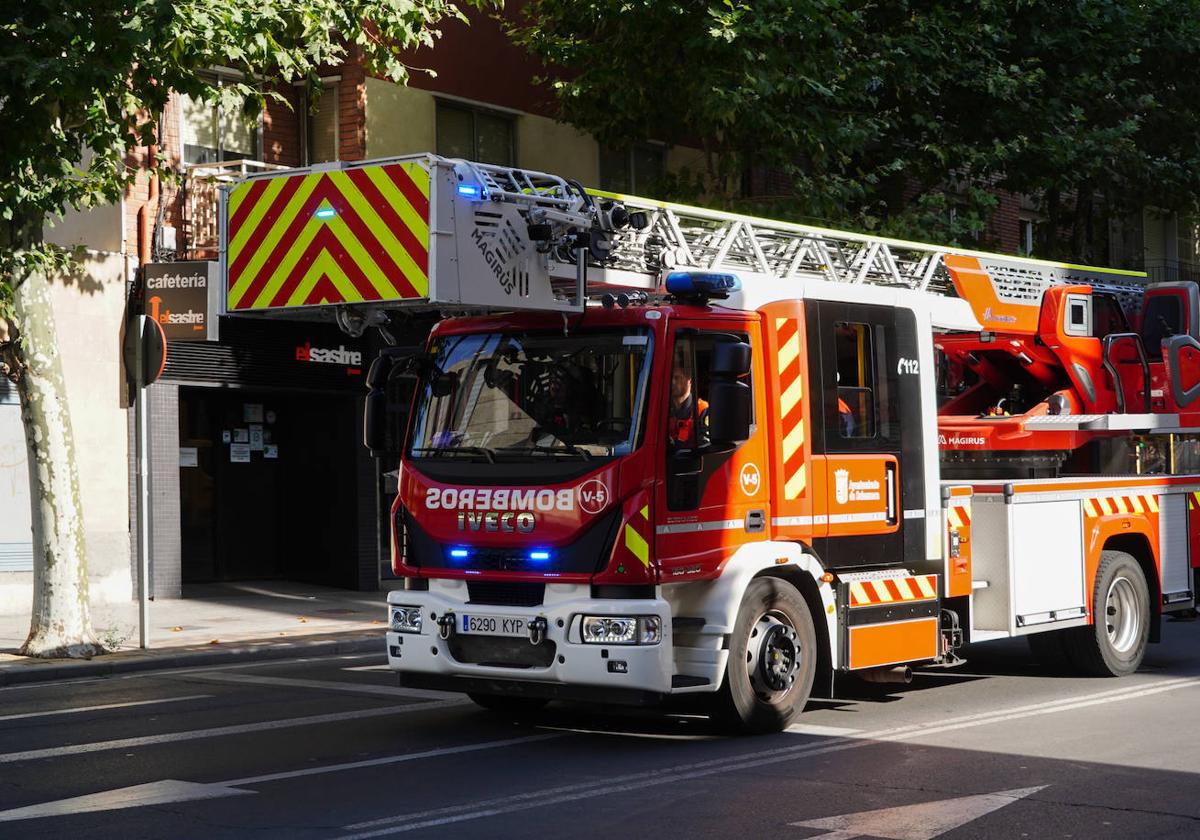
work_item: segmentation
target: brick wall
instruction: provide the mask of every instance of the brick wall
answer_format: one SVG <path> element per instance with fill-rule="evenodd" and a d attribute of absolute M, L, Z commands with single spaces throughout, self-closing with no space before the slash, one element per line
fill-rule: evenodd
<path fill-rule="evenodd" d="M 339 137 L 338 144 L 339 158 L 343 160 L 361 160 L 365 158 L 365 72 L 357 55 L 352 53 L 349 61 L 339 69 L 341 80 L 338 87 L 338 103 L 339 107 L 338 122 Z"/>

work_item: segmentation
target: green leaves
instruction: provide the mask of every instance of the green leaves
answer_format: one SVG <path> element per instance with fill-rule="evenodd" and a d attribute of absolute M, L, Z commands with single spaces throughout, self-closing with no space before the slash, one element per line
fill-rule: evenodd
<path fill-rule="evenodd" d="M 617 147 L 649 139 L 704 149 L 711 159 L 703 174 L 701 199 L 713 205 L 746 204 L 739 196 L 746 169 L 781 171 L 788 180 L 786 199 L 766 202 L 796 218 L 941 241 L 974 240 L 994 202 L 992 188 L 1025 194 L 1041 205 L 1042 255 L 1101 261 L 1105 225 L 1094 213 L 1120 218 L 1149 204 L 1185 213 L 1195 210 L 1200 184 L 1200 75 L 1190 71 L 1200 57 L 1200 0 L 1085 0 L 1075 3 L 1023 0 L 873 2 L 822 0 L 703 0 L 650 2 L 531 0 L 513 36 L 544 64 L 565 119 Z"/>
<path fill-rule="evenodd" d="M 173 90 L 234 110 L 261 110 L 274 82 L 315 81 L 320 67 L 338 63 L 357 50 L 372 70 L 400 82 L 406 77 L 405 54 L 419 45 L 432 43 L 437 24 L 448 17 L 462 17 L 456 4 L 443 0 L 83 0 L 21 0 L 0 10 L 0 123 L 10 128 L 0 134 L 0 216 L 9 229 L 0 232 L 0 266 L 38 241 L 43 217 L 118 200 L 137 172 L 127 157 L 135 145 L 152 144 L 157 132 L 157 120 Z M 199 72 L 216 66 L 231 67 L 243 73 L 243 82 L 215 88 Z M 492 7 L 496 0 L 466 0 L 471 6 Z"/>

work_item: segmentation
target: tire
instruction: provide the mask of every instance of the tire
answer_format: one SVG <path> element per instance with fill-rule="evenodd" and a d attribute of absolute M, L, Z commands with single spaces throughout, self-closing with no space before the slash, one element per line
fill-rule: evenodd
<path fill-rule="evenodd" d="M 1053 672 L 1061 672 L 1069 669 L 1071 665 L 1066 646 L 1066 636 L 1071 630 L 1055 630 L 1042 632 L 1027 636 L 1026 640 L 1031 654 L 1035 660 Z"/>
<path fill-rule="evenodd" d="M 1148 641 L 1151 617 L 1150 595 L 1145 576 L 1135 559 L 1126 552 L 1105 550 L 1102 554 L 1096 575 L 1093 596 L 1094 625 L 1066 630 L 1065 647 L 1072 665 L 1084 674 L 1096 676 L 1124 676 L 1134 673 L 1142 663 Z"/>
<path fill-rule="evenodd" d="M 520 719 L 534 715 L 550 702 L 547 698 L 528 697 L 511 695 L 499 695 L 476 693 L 469 693 L 468 697 L 479 706 L 495 714 L 507 717 Z"/>
<path fill-rule="evenodd" d="M 812 690 L 817 662 L 816 635 L 810 611 L 803 597 L 790 583 L 778 578 L 765 577 L 752 580 L 743 596 L 730 641 L 730 653 L 722 687 L 714 698 L 714 716 L 739 732 L 764 734 L 783 730 L 802 712 Z M 764 666 L 767 661 L 774 662 L 773 668 Z"/>

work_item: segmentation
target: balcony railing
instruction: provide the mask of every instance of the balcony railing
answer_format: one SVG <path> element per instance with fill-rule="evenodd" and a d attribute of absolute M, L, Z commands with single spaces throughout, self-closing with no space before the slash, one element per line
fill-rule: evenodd
<path fill-rule="evenodd" d="M 283 169 L 288 167 L 252 160 L 234 160 L 215 163 L 184 164 L 183 230 L 186 244 L 186 256 L 195 259 L 215 258 L 219 245 L 219 186 L 255 173 Z"/>
<path fill-rule="evenodd" d="M 1176 282 L 1187 281 L 1200 283 L 1200 264 L 1173 260 L 1147 260 L 1144 267 L 1151 282 Z"/>

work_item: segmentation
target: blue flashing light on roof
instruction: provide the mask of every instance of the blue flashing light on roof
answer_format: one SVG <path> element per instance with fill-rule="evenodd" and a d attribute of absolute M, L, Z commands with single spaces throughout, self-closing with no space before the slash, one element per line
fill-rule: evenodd
<path fill-rule="evenodd" d="M 482 190 L 478 185 L 466 183 L 461 183 L 457 185 L 457 191 L 459 195 L 472 199 L 479 199 L 482 195 Z"/>
<path fill-rule="evenodd" d="M 314 214 L 316 218 L 323 219 L 333 218 L 336 214 L 336 210 L 330 207 L 323 207 L 317 210 L 316 210 Z"/>
<path fill-rule="evenodd" d="M 531 561 L 536 561 L 538 562 L 550 560 L 550 552 L 546 551 L 542 551 L 531 551 L 528 556 Z"/>
<path fill-rule="evenodd" d="M 682 297 L 725 298 L 730 293 L 741 289 L 740 279 L 732 273 L 680 271 L 668 273 L 665 282 L 665 288 L 669 294 Z"/>

